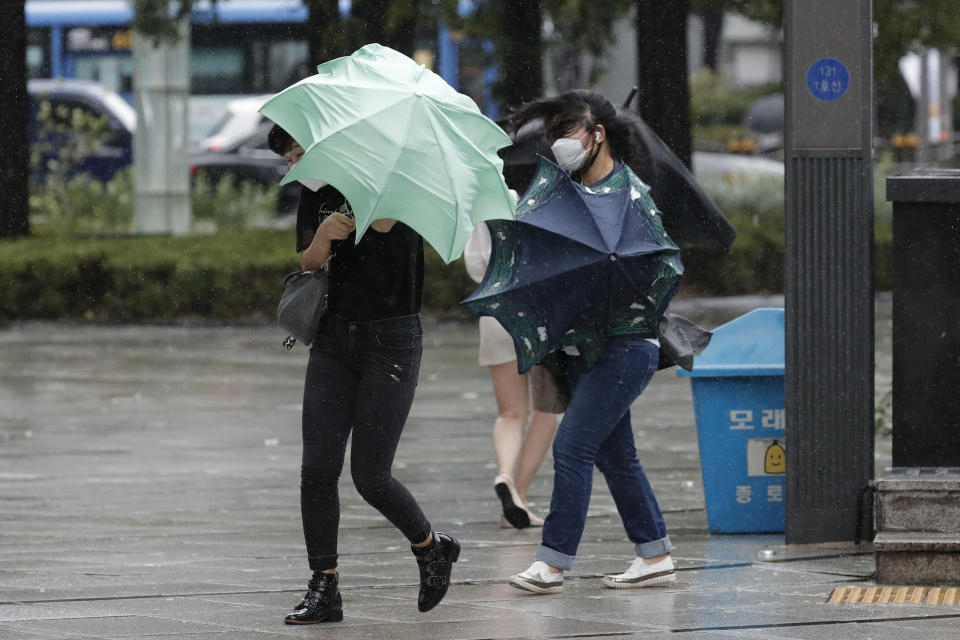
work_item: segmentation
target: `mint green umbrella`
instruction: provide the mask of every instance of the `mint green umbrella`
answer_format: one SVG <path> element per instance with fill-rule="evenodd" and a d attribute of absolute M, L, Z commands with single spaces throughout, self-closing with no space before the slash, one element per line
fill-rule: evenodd
<path fill-rule="evenodd" d="M 423 236 L 447 263 L 459 257 L 476 222 L 495 219 L 513 219 L 517 196 L 508 189 L 502 174 L 503 163 L 496 151 L 512 143 L 506 133 L 482 114 L 470 98 L 455 91 L 437 75 L 403 54 L 378 44 L 368 44 L 350 55 L 319 65 L 317 74 L 292 85 L 267 102 L 259 111 L 282 127 L 307 151 L 281 183 L 304 178 L 320 180 L 337 188 L 348 199 L 356 218 L 356 237 L 358 241 L 373 220 L 388 218 L 405 223 Z"/>

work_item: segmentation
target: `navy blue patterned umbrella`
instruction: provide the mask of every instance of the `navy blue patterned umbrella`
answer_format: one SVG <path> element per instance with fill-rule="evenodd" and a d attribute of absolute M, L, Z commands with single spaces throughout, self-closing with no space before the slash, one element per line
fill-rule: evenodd
<path fill-rule="evenodd" d="M 660 213 L 648 193 L 649 188 L 625 167 L 606 180 L 598 192 L 574 183 L 557 165 L 541 157 L 537 173 L 519 203 L 516 221 L 487 221 L 492 237 L 492 255 L 483 282 L 463 303 L 475 314 L 495 316 L 514 340 L 520 373 L 527 370 L 556 348 L 570 344 L 588 352 L 601 348 L 604 334 L 613 331 L 657 334 L 658 321 L 673 294 L 683 270 L 678 249 L 663 229 Z"/>

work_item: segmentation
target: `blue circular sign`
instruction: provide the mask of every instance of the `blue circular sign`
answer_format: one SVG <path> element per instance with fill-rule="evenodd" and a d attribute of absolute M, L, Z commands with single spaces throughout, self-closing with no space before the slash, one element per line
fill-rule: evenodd
<path fill-rule="evenodd" d="M 807 73 L 806 81 L 809 92 L 818 100 L 830 102 L 838 99 L 843 96 L 850 86 L 850 73 L 846 66 L 839 60 L 830 57 L 826 57 L 818 60 L 812 64 Z"/>

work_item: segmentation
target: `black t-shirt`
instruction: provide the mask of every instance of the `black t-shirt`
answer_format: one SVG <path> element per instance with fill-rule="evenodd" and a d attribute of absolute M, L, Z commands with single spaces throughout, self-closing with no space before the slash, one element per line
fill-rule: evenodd
<path fill-rule="evenodd" d="M 415 314 L 420 312 L 424 277 L 422 237 L 404 224 L 398 221 L 388 233 L 381 233 L 369 228 L 357 245 L 354 233 L 342 241 L 332 241 L 333 257 L 330 262 L 330 311 L 348 321 L 367 321 Z M 321 221 L 345 203 L 345 197 L 333 187 L 327 185 L 316 192 L 302 186 L 297 216 L 297 252 L 303 251 L 309 246 Z"/>

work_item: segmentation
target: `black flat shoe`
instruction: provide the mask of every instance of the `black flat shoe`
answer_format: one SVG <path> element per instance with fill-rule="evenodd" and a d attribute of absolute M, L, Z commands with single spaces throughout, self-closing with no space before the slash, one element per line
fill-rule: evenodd
<path fill-rule="evenodd" d="M 512 486 L 512 482 L 507 476 L 499 475 L 495 480 L 494 487 L 498 497 L 501 500 L 503 516 L 514 528 L 521 529 L 527 528 L 531 526 L 530 514 L 522 505 Z"/>
<path fill-rule="evenodd" d="M 314 574 L 308 586 L 308 590 L 303 599 L 285 619 L 284 623 L 303 625 L 327 622 L 338 622 L 343 620 L 342 599 L 337 587 L 338 583 L 338 574 Z"/>
<path fill-rule="evenodd" d="M 432 544 L 424 548 L 412 547 L 414 553 L 420 569 L 420 588 L 418 598 L 418 608 L 421 613 L 431 610 L 444 598 L 449 586 L 452 564 L 458 560 L 460 552 L 460 544 L 456 539 L 442 532 L 434 532 Z"/>

